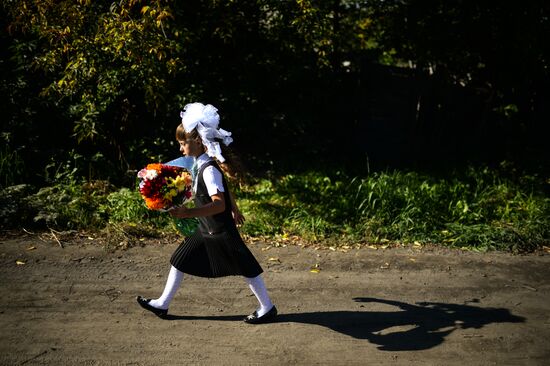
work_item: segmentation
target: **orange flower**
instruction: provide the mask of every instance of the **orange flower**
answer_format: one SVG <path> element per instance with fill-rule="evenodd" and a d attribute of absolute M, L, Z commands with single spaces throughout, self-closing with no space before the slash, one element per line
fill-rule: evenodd
<path fill-rule="evenodd" d="M 157 210 L 164 208 L 165 204 L 166 203 L 162 200 L 149 198 L 146 197 L 145 199 L 147 207 L 150 209 Z"/>
<path fill-rule="evenodd" d="M 161 170 L 162 164 L 158 163 L 151 163 L 153 164 L 148 164 L 146 169 L 151 170 L 156 170 L 158 172 L 162 171 Z"/>

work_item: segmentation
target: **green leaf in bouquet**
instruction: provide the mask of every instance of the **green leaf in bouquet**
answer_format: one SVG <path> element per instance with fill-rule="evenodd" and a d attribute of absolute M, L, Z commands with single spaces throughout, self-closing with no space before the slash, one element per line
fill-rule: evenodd
<path fill-rule="evenodd" d="M 191 236 L 196 230 L 198 228 L 199 222 L 197 218 L 174 218 L 174 220 L 176 227 L 181 234 L 186 237 Z"/>

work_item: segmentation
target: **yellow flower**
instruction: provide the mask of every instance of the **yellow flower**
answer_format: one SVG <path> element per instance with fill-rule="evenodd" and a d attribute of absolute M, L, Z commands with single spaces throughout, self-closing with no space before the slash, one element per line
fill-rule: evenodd
<path fill-rule="evenodd" d="M 185 188 L 187 184 L 186 180 L 187 181 L 185 176 L 179 175 L 181 176 L 177 176 L 174 180 L 173 178 L 173 184 L 177 189 L 179 191 L 183 191 Z"/>
<path fill-rule="evenodd" d="M 173 198 L 177 196 L 178 192 L 176 189 L 172 189 L 168 191 L 164 196 L 165 199 L 172 201 Z"/>

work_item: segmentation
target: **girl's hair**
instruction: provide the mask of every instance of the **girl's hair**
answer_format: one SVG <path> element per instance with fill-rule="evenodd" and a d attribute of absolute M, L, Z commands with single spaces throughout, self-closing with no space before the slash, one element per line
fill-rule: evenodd
<path fill-rule="evenodd" d="M 186 132 L 184 129 L 182 124 L 181 123 L 177 125 L 176 134 L 176 139 L 179 141 L 183 141 L 189 139 L 199 139 L 200 141 L 200 136 L 197 131 L 198 130 L 194 129 L 190 132 Z"/>
<path fill-rule="evenodd" d="M 248 181 L 249 175 L 240 158 L 228 147 L 224 147 L 224 155 L 227 160 L 223 163 L 219 164 L 220 167 L 224 172 L 232 181 L 236 181 L 240 185 Z M 181 123 L 177 125 L 176 134 L 176 138 L 178 141 L 182 141 L 190 139 L 198 139 L 202 144 L 202 141 L 196 129 L 194 129 L 190 132 L 185 131 Z M 203 146 L 206 152 L 206 146 Z"/>

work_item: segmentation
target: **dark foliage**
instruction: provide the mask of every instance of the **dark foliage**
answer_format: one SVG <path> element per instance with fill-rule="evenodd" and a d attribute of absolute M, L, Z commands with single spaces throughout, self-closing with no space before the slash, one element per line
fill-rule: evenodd
<path fill-rule="evenodd" d="M 472 162 L 516 161 L 535 170 L 548 169 L 549 155 L 544 143 L 549 131 L 549 43 L 543 37 L 550 33 L 549 6 L 544 1 L 487 3 L 468 1 L 356 1 L 338 0 L 329 2 L 252 0 L 234 2 L 165 0 L 153 2 L 123 0 L 118 2 L 19 0 L 5 0 L 0 9 L 0 109 L 2 113 L 1 186 L 23 183 L 44 184 L 59 166 L 74 157 L 79 174 L 89 179 L 106 179 L 119 186 L 132 184 L 135 170 L 150 161 L 164 161 L 179 154 L 173 136 L 183 105 L 196 100 L 213 104 L 221 110 L 222 126 L 236 135 L 234 149 L 257 175 L 312 169 L 328 171 L 342 169 L 360 175 L 389 166 L 422 169 L 446 168 Z"/>

